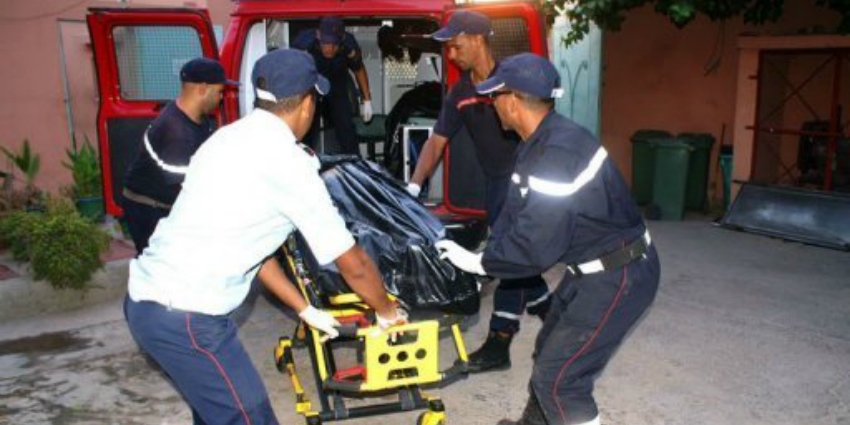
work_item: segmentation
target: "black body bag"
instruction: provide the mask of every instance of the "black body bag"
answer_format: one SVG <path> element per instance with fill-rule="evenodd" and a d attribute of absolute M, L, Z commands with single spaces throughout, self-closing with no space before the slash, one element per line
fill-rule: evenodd
<path fill-rule="evenodd" d="M 439 254 L 433 244 L 445 235 L 444 225 L 420 203 L 408 194 L 400 184 L 378 165 L 350 156 L 323 156 L 321 174 L 332 199 L 357 243 L 373 260 L 381 273 L 387 291 L 395 295 L 408 310 L 427 309 L 451 314 L 472 315 L 479 310 L 480 300 L 475 277 L 456 268 L 448 262 L 439 259 Z M 299 243 L 312 270 L 319 270 L 316 279 L 322 294 L 329 296 L 352 292 L 333 264 L 319 267 L 309 250 L 304 248 L 304 241 L 299 237 Z"/>

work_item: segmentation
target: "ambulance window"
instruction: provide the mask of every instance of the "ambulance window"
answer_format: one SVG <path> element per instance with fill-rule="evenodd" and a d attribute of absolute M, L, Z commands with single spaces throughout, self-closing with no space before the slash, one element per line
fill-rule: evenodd
<path fill-rule="evenodd" d="M 530 51 L 529 31 L 525 20 L 520 17 L 513 17 L 509 18 L 497 18 L 492 20 L 492 28 L 494 33 L 490 40 L 492 49 L 494 56 L 497 60 L 516 54 Z"/>
<path fill-rule="evenodd" d="M 174 26 L 120 26 L 113 29 L 113 35 L 116 54 L 121 98 L 129 100 L 158 100 L 167 101 L 175 98 L 179 93 L 180 87 L 179 72 L 184 63 L 192 59 L 203 55 L 199 35 L 194 28 Z"/>

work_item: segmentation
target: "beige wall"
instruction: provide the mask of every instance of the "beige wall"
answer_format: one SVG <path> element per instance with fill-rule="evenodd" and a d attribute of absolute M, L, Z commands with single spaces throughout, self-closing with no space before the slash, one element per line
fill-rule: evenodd
<path fill-rule="evenodd" d="M 786 1 L 786 13 L 779 23 L 761 26 L 747 26 L 738 18 L 721 25 L 699 17 L 683 29 L 678 29 L 663 16 L 654 12 L 651 6 L 644 7 L 628 14 L 621 31 L 606 33 L 604 48 L 601 139 L 628 179 L 631 174 L 631 152 L 630 135 L 639 129 L 656 128 L 674 132 L 710 132 L 717 138 L 711 166 L 711 186 L 718 189 L 708 191 L 715 199 L 720 195 L 716 179 L 720 172 L 715 163 L 722 129 L 726 125 L 725 144 L 732 144 L 738 73 L 738 57 L 737 38 L 740 33 L 757 33 L 765 35 L 789 34 L 818 25 L 831 30 L 839 22 L 839 16 L 826 9 L 814 7 L 814 0 Z M 712 72 L 707 71 L 712 63 L 718 64 Z"/>
<path fill-rule="evenodd" d="M 23 139 L 27 138 L 41 158 L 41 170 L 35 184 L 45 190 L 54 191 L 70 183 L 70 173 L 61 165 L 66 148 L 70 146 L 69 124 L 63 84 L 62 49 L 69 59 L 66 65 L 74 125 L 77 135 L 85 133 L 95 141 L 94 124 L 97 97 L 91 53 L 87 31 L 84 24 L 85 12 L 88 7 L 157 6 L 182 7 L 206 7 L 207 0 L 186 1 L 174 0 L 115 1 L 73 0 L 1 0 L 0 5 L 0 52 L 4 62 L 0 69 L 0 146 L 18 149 Z M 7 162 L 4 157 L 0 161 L 0 169 L 8 169 Z"/>

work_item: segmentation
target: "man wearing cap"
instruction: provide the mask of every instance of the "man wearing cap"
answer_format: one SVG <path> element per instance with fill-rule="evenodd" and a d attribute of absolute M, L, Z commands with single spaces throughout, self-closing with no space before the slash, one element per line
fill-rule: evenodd
<path fill-rule="evenodd" d="M 377 324 L 382 330 L 406 321 L 405 316 L 387 296 L 376 267 L 365 252 L 357 246 L 333 204 L 318 171 L 318 162 L 296 142 L 311 126 L 317 96 L 329 92 L 329 82 L 318 73 L 311 57 L 300 50 L 277 50 L 258 59 L 251 76 L 257 100 L 255 110 L 239 120 L 218 130 L 196 153 L 188 167 L 182 189 L 168 217 L 163 219 L 153 234 L 148 249 L 131 262 L 125 314 L 133 338 L 162 368 L 192 409 L 195 424 L 277 424 L 264 384 L 238 339 L 235 324 L 229 316 L 245 299 L 255 276 L 267 290 L 297 312 L 303 321 L 332 338 L 338 334 L 333 316 L 308 304 L 289 280 L 273 255 L 292 231 L 299 230 L 320 264 L 334 263 L 351 288 L 376 311 Z"/>
<path fill-rule="evenodd" d="M 506 58 L 492 77 L 476 86 L 478 92 L 491 96 L 503 126 L 516 131 L 522 139 L 505 204 L 482 253 L 472 253 L 450 241 L 437 242 L 443 256 L 465 271 L 505 278 L 517 278 L 539 274 L 559 263 L 567 266 L 565 275 L 553 294 L 553 303 L 536 341 L 529 400 L 519 422 L 503 421 L 499 424 L 599 424 L 598 410 L 592 394 L 594 381 L 628 333 L 653 301 L 659 281 L 659 260 L 644 223 L 621 175 L 601 145 L 589 132 L 554 111 L 554 97 L 560 97 L 560 79 L 554 66 L 546 59 L 527 53 Z"/>
<path fill-rule="evenodd" d="M 345 31 L 345 26 L 341 19 L 334 17 L 326 17 L 321 20 L 318 30 L 302 30 L 292 43 L 292 48 L 303 50 L 311 54 L 320 73 L 330 81 L 331 90 L 328 96 L 324 97 L 323 107 L 314 119 L 314 123 L 304 142 L 312 146 L 318 134 L 319 126 L 318 119 L 320 115 L 333 124 L 335 137 L 340 146 L 340 153 L 359 155 L 359 147 L 352 119 L 351 101 L 348 94 L 351 81 L 348 73 L 350 69 L 356 78 L 360 93 L 360 115 L 364 122 L 370 122 L 373 115 L 368 75 L 363 62 L 361 48 L 352 34 Z"/>
<path fill-rule="evenodd" d="M 492 54 L 488 40 L 491 33 L 490 19 L 485 15 L 472 11 L 456 11 L 450 18 L 446 26 L 432 34 L 433 38 L 446 44 L 449 58 L 463 71 L 460 79 L 447 94 L 432 135 L 423 146 L 415 171 L 408 186 L 408 192 L 415 197 L 419 195 L 421 185 L 434 171 L 449 140 L 465 127 L 469 133 L 475 148 L 476 156 L 486 178 L 485 201 L 488 224 L 492 226 L 499 216 L 513 169 L 514 153 L 519 140 L 516 133 L 502 129 L 491 100 L 478 95 L 473 86 L 490 76 L 498 66 Z M 510 368 L 510 343 L 520 328 L 520 319 L 524 311 L 544 318 L 551 302 L 547 284 L 540 275 L 514 279 L 502 279 L 494 294 L 494 307 L 490 322 L 490 331 L 484 344 L 469 356 L 469 370 L 474 373 Z"/>
<path fill-rule="evenodd" d="M 180 190 L 190 158 L 215 129 L 215 121 L 208 116 L 217 108 L 221 101 L 225 86 L 239 84 L 226 79 L 223 67 L 215 59 L 197 58 L 187 62 L 180 71 L 181 87 L 178 98 L 166 105 L 144 134 L 138 153 L 125 174 L 122 206 L 133 241 L 139 255 L 148 245 L 149 239 L 160 219 L 168 215 L 170 209 Z"/>

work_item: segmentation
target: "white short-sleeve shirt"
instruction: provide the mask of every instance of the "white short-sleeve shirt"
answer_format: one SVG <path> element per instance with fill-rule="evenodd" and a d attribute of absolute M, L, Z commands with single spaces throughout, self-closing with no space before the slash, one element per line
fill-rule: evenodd
<path fill-rule="evenodd" d="M 318 261 L 323 264 L 329 263 L 353 246 L 354 242 L 319 176 L 316 159 L 299 147 L 293 134 L 284 121 L 266 111 L 256 109 L 247 116 L 219 130 L 203 144 L 191 160 L 182 189 L 168 217 L 160 221 L 142 255 L 130 262 L 129 295 L 134 301 L 154 301 L 171 308 L 214 315 L 228 314 L 243 302 L 262 261 L 277 249 L 296 227 L 302 233 Z"/>

